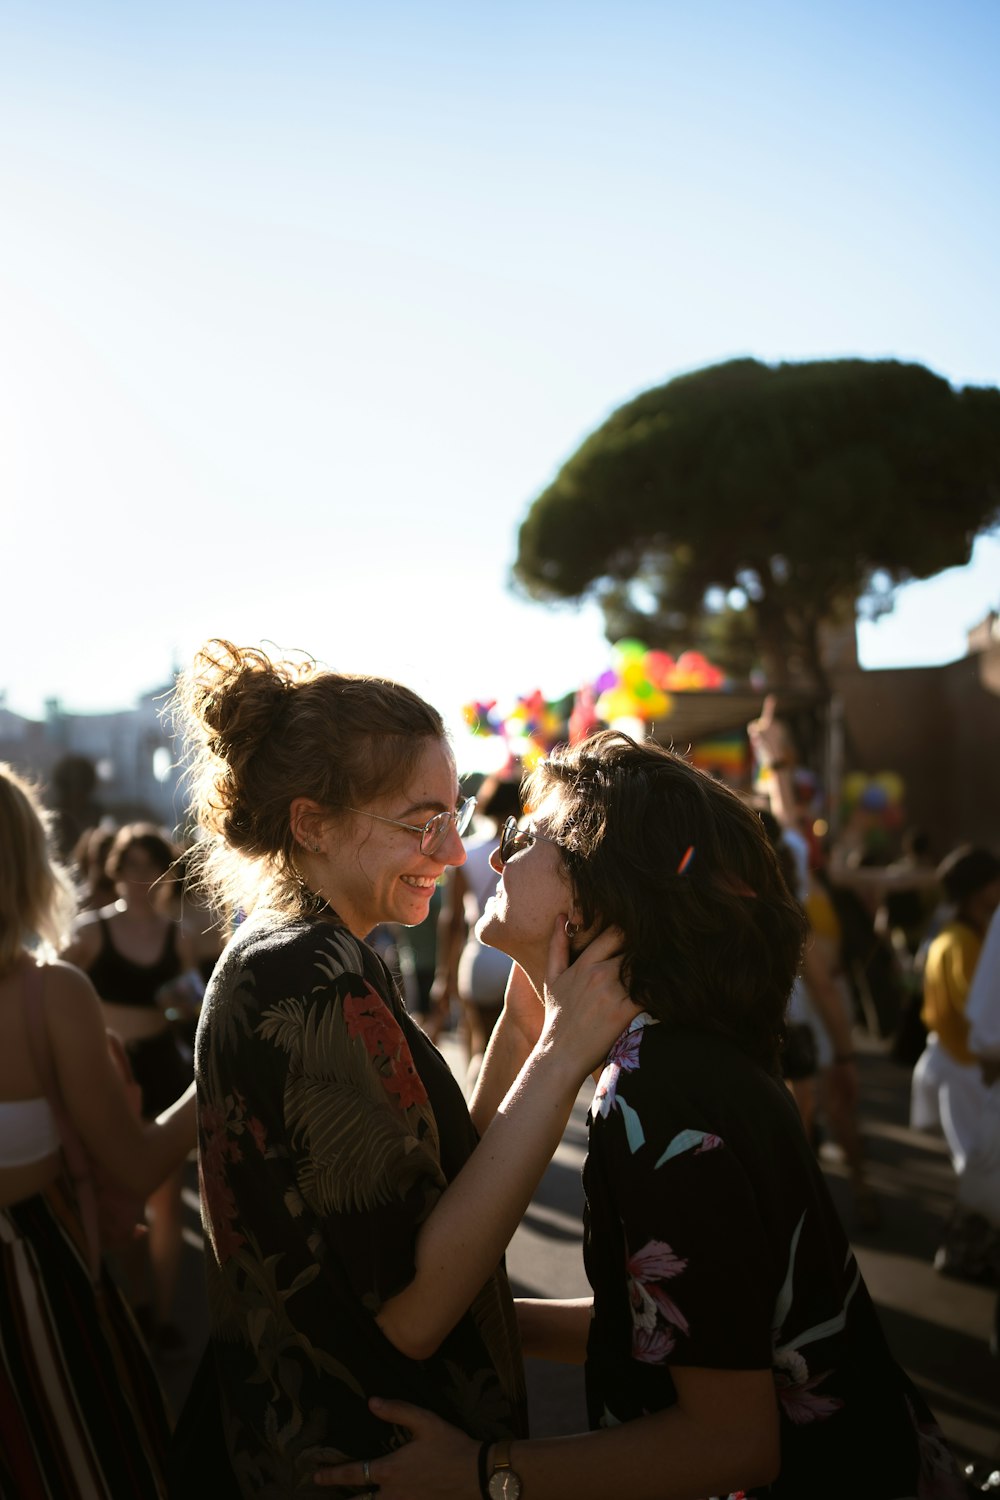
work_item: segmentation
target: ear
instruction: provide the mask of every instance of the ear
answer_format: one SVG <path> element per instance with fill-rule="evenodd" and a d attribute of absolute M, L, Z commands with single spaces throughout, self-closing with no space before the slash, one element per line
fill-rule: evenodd
<path fill-rule="evenodd" d="M 291 802 L 289 810 L 290 827 L 296 844 L 307 851 L 315 853 L 320 852 L 326 826 L 327 814 L 321 805 L 312 799 L 300 797 Z"/>

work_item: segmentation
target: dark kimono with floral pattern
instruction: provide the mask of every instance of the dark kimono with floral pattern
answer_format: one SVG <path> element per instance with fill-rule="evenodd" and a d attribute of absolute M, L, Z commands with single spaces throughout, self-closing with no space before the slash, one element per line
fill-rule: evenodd
<path fill-rule="evenodd" d="M 586 1370 L 591 1425 L 615 1425 L 670 1406 L 677 1400 L 670 1366 L 772 1370 L 778 1399 L 782 1466 L 776 1483 L 751 1494 L 785 1500 L 862 1496 L 867 1500 L 957 1500 L 966 1493 L 958 1469 L 928 1409 L 889 1351 L 869 1295 L 787 1089 L 722 1038 L 682 1031 L 642 1015 L 616 1043 L 600 1079 L 590 1114 L 590 1147 L 584 1173 L 586 1193 L 585 1260 L 595 1299 Z"/>
<path fill-rule="evenodd" d="M 239 929 L 217 967 L 205 1001 L 196 1046 L 202 1191 L 211 1341 L 229 1461 L 245 1496 L 276 1497 L 316 1493 L 309 1478 L 319 1463 L 383 1453 L 405 1439 L 368 1412 L 369 1395 L 404 1399 L 429 1408 L 480 1439 L 526 1434 L 523 1370 L 510 1291 L 501 1266 L 432 1358 L 416 1362 L 401 1354 L 381 1332 L 374 1314 L 413 1279 L 416 1231 L 476 1145 L 477 1137 L 459 1088 L 442 1057 L 404 1011 L 387 968 L 373 951 L 328 918 L 290 919 L 255 918 Z"/>

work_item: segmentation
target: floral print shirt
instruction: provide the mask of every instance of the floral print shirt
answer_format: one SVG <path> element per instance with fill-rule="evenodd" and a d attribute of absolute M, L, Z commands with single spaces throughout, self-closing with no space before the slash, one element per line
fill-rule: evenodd
<path fill-rule="evenodd" d="M 644 1014 L 617 1041 L 600 1078 L 589 1115 L 590 1143 L 586 1167 L 585 1261 L 595 1300 L 585 1373 L 591 1425 L 616 1425 L 675 1404 L 672 1366 L 772 1370 L 779 1410 L 782 1472 L 772 1486 L 739 1493 L 783 1500 L 864 1495 L 866 1500 L 960 1500 L 965 1486 L 930 1412 L 890 1354 L 872 1303 L 787 1089 L 724 1039 L 667 1026 Z"/>
<path fill-rule="evenodd" d="M 412 1280 L 417 1229 L 475 1147 L 477 1138 L 461 1092 L 442 1057 L 404 1011 L 387 968 L 371 949 L 330 920 L 270 917 L 253 918 L 238 930 L 218 965 L 205 1001 L 196 1044 L 202 1198 L 212 1347 L 230 1464 L 244 1495 L 260 1500 L 315 1492 L 310 1476 L 320 1463 L 384 1453 L 407 1436 L 372 1417 L 365 1404 L 371 1394 L 404 1399 L 429 1408 L 479 1439 L 526 1434 L 524 1378 L 512 1301 L 502 1265 L 434 1355 L 420 1362 L 407 1358 L 382 1334 L 374 1315 Z"/>

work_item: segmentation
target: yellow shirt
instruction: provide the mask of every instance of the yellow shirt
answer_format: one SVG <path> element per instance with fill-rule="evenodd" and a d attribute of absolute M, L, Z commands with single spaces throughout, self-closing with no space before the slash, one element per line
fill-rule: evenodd
<path fill-rule="evenodd" d="M 924 974 L 922 1019 L 928 1030 L 937 1033 L 940 1043 L 955 1060 L 967 1064 L 976 1061 L 968 1046 L 969 1025 L 965 1013 L 969 989 L 982 946 L 982 938 L 964 923 L 955 922 L 946 926 L 933 941 L 928 952 Z"/>

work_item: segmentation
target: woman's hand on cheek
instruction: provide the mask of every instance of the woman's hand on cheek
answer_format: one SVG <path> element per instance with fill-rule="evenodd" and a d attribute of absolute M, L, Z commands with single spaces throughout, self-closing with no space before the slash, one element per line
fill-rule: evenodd
<path fill-rule="evenodd" d="M 641 1011 L 631 1000 L 621 977 L 624 935 L 617 927 L 604 928 L 570 963 L 569 942 L 565 929 L 566 917 L 561 916 L 556 919 L 551 937 L 545 991 L 546 1020 L 542 1036 L 563 1052 L 570 1051 L 579 1061 L 581 1079 L 601 1065 L 615 1040 Z"/>
<path fill-rule="evenodd" d="M 320 1469 L 313 1476 L 317 1486 L 365 1487 L 378 1492 L 379 1500 L 479 1500 L 478 1465 L 479 1443 L 432 1413 L 407 1403 L 371 1398 L 368 1406 L 380 1420 L 408 1429 L 413 1436 L 410 1442 L 392 1453 L 371 1458 L 367 1477 L 363 1459 Z"/>

